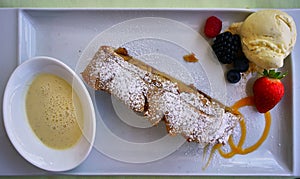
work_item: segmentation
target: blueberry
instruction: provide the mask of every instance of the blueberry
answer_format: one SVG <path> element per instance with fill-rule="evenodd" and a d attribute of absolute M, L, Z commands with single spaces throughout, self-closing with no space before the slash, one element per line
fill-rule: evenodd
<path fill-rule="evenodd" d="M 234 69 L 230 70 L 227 72 L 227 78 L 228 82 L 232 83 L 236 83 L 240 81 L 241 77 L 241 76 L 240 72 Z"/>
<path fill-rule="evenodd" d="M 246 72 L 249 68 L 249 62 L 247 58 L 243 56 L 244 57 L 236 58 L 235 59 L 233 62 L 234 69 L 240 72 Z"/>

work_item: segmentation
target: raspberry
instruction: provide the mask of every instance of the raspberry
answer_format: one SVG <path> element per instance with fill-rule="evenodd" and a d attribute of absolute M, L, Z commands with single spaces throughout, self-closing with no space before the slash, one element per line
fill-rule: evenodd
<path fill-rule="evenodd" d="M 204 32 L 207 37 L 212 38 L 216 37 L 220 32 L 222 28 L 222 21 L 218 18 L 215 16 L 210 16 L 206 21 L 205 25 Z"/>

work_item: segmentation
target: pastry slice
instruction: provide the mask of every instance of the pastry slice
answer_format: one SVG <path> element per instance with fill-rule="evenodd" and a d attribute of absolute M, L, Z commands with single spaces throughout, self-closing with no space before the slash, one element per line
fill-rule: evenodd
<path fill-rule="evenodd" d="M 239 114 L 234 114 L 230 108 L 211 98 L 207 95 L 193 87 L 153 68 L 146 64 L 128 55 L 126 49 L 122 48 L 115 49 L 109 46 L 101 46 L 82 73 L 82 77 L 87 84 L 94 89 L 106 91 L 127 105 L 130 109 L 143 116 L 154 125 L 163 120 L 165 122 L 168 132 L 172 135 L 182 134 L 188 141 L 198 142 L 204 146 L 208 144 L 226 143 L 233 129 L 242 118 Z"/>

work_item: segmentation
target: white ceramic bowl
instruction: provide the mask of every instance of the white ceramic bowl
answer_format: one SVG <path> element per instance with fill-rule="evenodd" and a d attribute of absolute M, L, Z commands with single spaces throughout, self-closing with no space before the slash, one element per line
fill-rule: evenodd
<path fill-rule="evenodd" d="M 79 165 L 85 160 L 92 148 L 94 142 L 96 126 L 94 109 L 92 101 L 84 84 L 72 69 L 60 61 L 56 59 L 48 57 L 35 57 L 26 61 L 16 68 L 9 80 L 6 87 L 3 99 L 3 115 L 5 128 L 11 142 L 19 153 L 28 161 L 39 168 L 50 171 L 64 171 L 72 169 Z M 83 135 L 80 139 L 73 147 L 67 149 L 61 150 L 49 148 L 40 141 L 34 133 L 29 124 L 28 121 L 25 109 L 25 98 L 31 80 L 39 73 L 49 73 L 54 74 L 66 80 L 71 85 L 78 95 L 83 109 L 84 117 Z"/>

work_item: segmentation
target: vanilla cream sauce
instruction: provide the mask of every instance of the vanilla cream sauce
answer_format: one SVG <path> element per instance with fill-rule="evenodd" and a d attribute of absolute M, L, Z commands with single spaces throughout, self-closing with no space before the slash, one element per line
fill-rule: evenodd
<path fill-rule="evenodd" d="M 36 76 L 30 85 L 26 97 L 26 111 L 29 123 L 36 136 L 46 145 L 52 148 L 59 149 L 66 149 L 71 147 L 77 143 L 82 135 L 83 121 L 83 114 L 80 100 L 70 84 L 63 79 L 55 75 L 43 73 Z"/>

